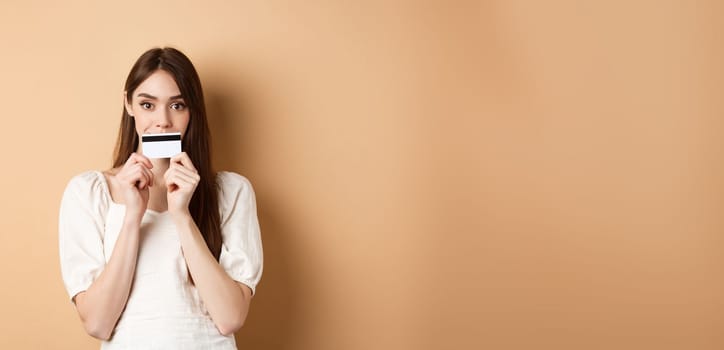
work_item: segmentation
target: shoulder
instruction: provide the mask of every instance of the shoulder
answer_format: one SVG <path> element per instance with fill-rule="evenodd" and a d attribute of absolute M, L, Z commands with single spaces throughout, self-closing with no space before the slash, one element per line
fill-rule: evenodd
<path fill-rule="evenodd" d="M 76 175 L 70 179 L 66 188 L 66 191 L 71 191 L 75 192 L 79 194 L 83 193 L 87 193 L 100 192 L 104 188 L 105 182 L 103 175 L 100 171 L 89 170 Z"/>
<path fill-rule="evenodd" d="M 255 195 L 250 181 L 245 177 L 237 173 L 225 171 L 217 172 L 217 184 L 219 191 L 219 208 L 221 216 L 222 226 L 233 212 L 248 210 L 255 206 Z"/>
<path fill-rule="evenodd" d="M 249 180 L 245 177 L 237 173 L 226 171 L 221 171 L 217 173 L 217 183 L 220 191 L 223 195 L 227 195 L 240 192 L 247 190 L 251 190 L 252 186 Z"/>
<path fill-rule="evenodd" d="M 78 199 L 92 201 L 92 202 L 101 201 L 106 201 L 107 193 L 106 181 L 102 172 L 93 170 L 89 170 L 74 176 L 69 181 L 65 190 L 64 197 L 72 196 Z"/>

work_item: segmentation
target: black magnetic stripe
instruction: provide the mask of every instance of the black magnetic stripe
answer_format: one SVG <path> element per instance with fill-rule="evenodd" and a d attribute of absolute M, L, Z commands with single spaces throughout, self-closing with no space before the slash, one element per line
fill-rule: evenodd
<path fill-rule="evenodd" d="M 167 141 L 172 141 L 181 140 L 181 139 L 180 135 L 176 134 L 178 135 L 166 135 L 142 136 L 142 142 L 148 142 Z"/>

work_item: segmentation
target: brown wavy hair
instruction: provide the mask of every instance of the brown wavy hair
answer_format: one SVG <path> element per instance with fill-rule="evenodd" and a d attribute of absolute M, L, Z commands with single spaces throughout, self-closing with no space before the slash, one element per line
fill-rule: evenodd
<path fill-rule="evenodd" d="M 222 241 L 218 200 L 218 189 L 216 181 L 216 174 L 213 170 L 211 162 L 210 134 L 201 84 L 197 72 L 188 57 L 175 48 L 153 48 L 142 54 L 135 63 L 126 79 L 125 88 L 127 99 L 130 105 L 134 90 L 154 72 L 160 69 L 172 75 L 190 112 L 189 123 L 182 141 L 182 149 L 186 152 L 197 169 L 201 179 L 190 201 L 189 210 L 209 249 L 218 262 Z M 135 121 L 129 114 L 124 104 L 114 158 L 113 167 L 121 167 L 133 153 L 138 149 L 139 139 L 135 127 Z"/>

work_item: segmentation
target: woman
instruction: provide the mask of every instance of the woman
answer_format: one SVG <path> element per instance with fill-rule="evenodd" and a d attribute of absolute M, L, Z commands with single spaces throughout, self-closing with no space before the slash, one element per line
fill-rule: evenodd
<path fill-rule="evenodd" d="M 102 340 L 102 349 L 237 349 L 233 335 L 244 323 L 255 288 L 261 277 L 263 256 L 253 188 L 245 177 L 229 172 L 213 173 L 209 148 L 209 132 L 200 80 L 190 60 L 181 52 L 172 48 L 156 48 L 145 52 L 131 69 L 125 85 L 124 106 L 113 168 L 105 171 L 89 171 L 74 177 L 65 190 L 60 208 L 59 235 L 61 268 L 65 286 L 88 334 Z M 150 159 L 143 155 L 143 143 L 139 141 L 143 134 L 181 132 L 183 152 L 171 158 Z"/>

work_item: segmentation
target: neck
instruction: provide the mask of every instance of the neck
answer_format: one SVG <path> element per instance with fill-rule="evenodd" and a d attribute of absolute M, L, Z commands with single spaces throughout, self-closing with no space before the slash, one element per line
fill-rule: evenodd
<path fill-rule="evenodd" d="M 152 170 L 155 174 L 159 172 L 162 174 L 169 168 L 170 164 L 170 159 L 168 158 L 152 158 L 154 159 L 150 159 L 153 166 Z"/>
<path fill-rule="evenodd" d="M 160 184 L 164 184 L 164 175 L 168 169 L 170 165 L 170 159 L 166 158 L 155 158 L 150 160 L 153 166 L 151 170 L 154 175 L 154 179 L 155 183 Z"/>

